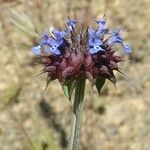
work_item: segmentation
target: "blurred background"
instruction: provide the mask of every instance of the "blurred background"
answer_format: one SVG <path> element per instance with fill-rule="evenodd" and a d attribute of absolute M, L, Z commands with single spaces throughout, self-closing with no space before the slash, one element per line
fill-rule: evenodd
<path fill-rule="evenodd" d="M 128 30 L 124 35 L 126 40 L 133 45 L 133 52 L 131 56 L 124 55 L 126 61 L 120 65 L 125 75 L 117 74 L 118 81 L 116 90 L 113 85 L 108 81 L 103 89 L 100 98 L 95 89 L 91 89 L 87 82 L 85 104 L 83 118 L 83 122 L 81 137 L 81 150 L 149 150 L 150 144 L 150 64 L 150 30 L 149 26 L 150 14 L 150 0 L 75 0 L 22 0 L 0 0 L 0 150 L 61 150 L 66 149 L 69 137 L 72 105 L 64 95 L 58 82 L 53 82 L 44 93 L 46 79 L 46 75 L 36 76 L 41 70 L 42 66 L 34 64 L 38 61 L 32 53 L 31 49 L 37 42 L 39 35 L 49 30 L 49 26 L 64 27 L 64 23 L 68 16 L 73 19 L 77 19 L 85 25 L 89 25 L 93 18 L 99 18 L 106 14 L 107 23 L 109 27 L 122 27 Z"/>

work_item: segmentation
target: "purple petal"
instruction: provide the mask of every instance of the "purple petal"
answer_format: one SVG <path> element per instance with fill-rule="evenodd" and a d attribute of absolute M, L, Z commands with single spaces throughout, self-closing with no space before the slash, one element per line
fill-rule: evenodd
<path fill-rule="evenodd" d="M 98 51 L 98 50 L 93 49 L 95 48 L 90 48 L 89 53 L 92 54 L 99 52 Z"/>
<path fill-rule="evenodd" d="M 103 36 L 106 32 L 107 34 L 109 30 L 108 29 L 107 27 L 106 29 L 106 22 L 104 18 L 104 17 L 99 20 L 95 20 L 95 21 L 98 25 L 98 30 L 96 32 L 96 36 L 99 37 Z"/>
<path fill-rule="evenodd" d="M 61 43 L 63 41 L 60 41 L 56 39 L 57 40 L 50 38 L 47 40 L 42 40 L 40 43 L 41 47 L 44 46 L 50 46 L 48 47 L 53 46 L 57 46 L 58 47 Z"/>
<path fill-rule="evenodd" d="M 90 28 L 88 29 L 89 37 L 92 38 L 95 36 L 96 31 L 94 29 Z"/>
<path fill-rule="evenodd" d="M 57 47 L 53 46 L 51 47 L 49 47 L 45 48 L 45 52 L 48 53 L 52 53 L 58 55 L 60 55 L 61 54 Z"/>
<path fill-rule="evenodd" d="M 60 55 L 61 54 L 59 50 L 58 49 L 52 53 L 55 53 L 53 54 Z"/>
<path fill-rule="evenodd" d="M 95 38 L 94 41 L 95 45 L 102 45 L 104 43 L 99 39 Z"/>
<path fill-rule="evenodd" d="M 66 23 L 69 29 L 72 30 L 72 28 L 76 28 L 75 27 L 78 22 L 79 21 L 72 19 L 70 19 L 66 21 Z"/>
<path fill-rule="evenodd" d="M 100 51 L 105 51 L 98 45 L 94 45 L 94 47 L 92 48 L 90 48 L 89 53 L 92 54 L 96 53 Z"/>
<path fill-rule="evenodd" d="M 52 28 L 52 32 L 55 36 L 55 34 L 59 34 L 59 31 L 58 30 L 54 28 L 53 30 Z"/>
<path fill-rule="evenodd" d="M 96 45 L 95 44 L 91 38 L 89 41 L 89 45 L 92 46 Z"/>
<path fill-rule="evenodd" d="M 49 50 L 52 54 L 53 53 L 57 55 L 60 55 L 60 52 L 56 46 L 53 46 L 49 48 Z"/>
<path fill-rule="evenodd" d="M 43 39 L 46 40 L 50 39 L 49 38 L 49 37 L 45 32 L 43 35 Z"/>
<path fill-rule="evenodd" d="M 123 43 L 123 39 L 119 36 L 113 36 L 108 39 L 108 44 L 111 45 L 117 43 L 123 44 L 121 43 Z"/>
<path fill-rule="evenodd" d="M 39 55 L 41 52 L 41 46 L 39 45 L 37 46 L 36 46 L 32 48 L 32 52 L 37 55 Z"/>
<path fill-rule="evenodd" d="M 96 53 L 100 51 L 105 51 L 99 46 L 95 46 L 92 48 L 90 48 L 89 53 L 92 54 Z"/>
<path fill-rule="evenodd" d="M 67 33 L 64 31 L 60 31 L 59 34 L 59 35 L 62 39 Z"/>
<path fill-rule="evenodd" d="M 122 30 L 119 28 L 117 28 L 113 30 L 111 34 L 113 35 L 111 36 L 122 36 L 120 34 Z"/>
<path fill-rule="evenodd" d="M 53 29 L 52 32 L 57 40 L 61 41 L 63 37 L 68 33 L 64 31 L 60 31 L 56 29 Z"/>
<path fill-rule="evenodd" d="M 103 43 L 100 39 L 96 38 L 91 39 L 89 40 L 89 44 L 90 46 L 99 45 L 99 46 L 103 44 Z"/>
<path fill-rule="evenodd" d="M 41 48 L 43 46 L 51 46 L 49 42 L 49 41 L 42 40 L 40 43 Z"/>
<path fill-rule="evenodd" d="M 99 37 L 100 37 L 106 33 L 108 33 L 109 29 L 105 28 L 99 28 L 96 32 L 96 36 Z"/>
<path fill-rule="evenodd" d="M 52 46 L 56 45 L 57 46 L 61 45 L 60 44 L 60 42 L 55 40 L 51 38 L 49 41 L 49 44 Z"/>
<path fill-rule="evenodd" d="M 100 20 L 95 20 L 95 21 L 98 25 L 99 27 L 104 29 L 106 24 L 106 20 L 103 18 L 105 17 L 101 18 Z"/>
<path fill-rule="evenodd" d="M 124 52 L 129 53 L 133 52 L 132 51 L 132 46 L 131 46 L 124 42 L 123 44 L 123 48 Z"/>
<path fill-rule="evenodd" d="M 99 28 L 96 32 L 96 36 L 99 37 L 102 35 L 103 35 L 104 31 L 104 29 Z"/>

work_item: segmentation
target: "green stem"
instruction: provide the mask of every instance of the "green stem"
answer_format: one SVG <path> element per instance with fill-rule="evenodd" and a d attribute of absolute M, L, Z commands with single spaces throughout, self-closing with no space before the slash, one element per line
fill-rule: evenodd
<path fill-rule="evenodd" d="M 75 93 L 75 95 L 73 107 L 73 113 L 72 117 L 71 130 L 71 134 L 70 141 L 69 145 L 68 150 L 78 150 L 79 148 L 80 135 L 81 123 L 82 119 L 83 103 L 84 98 L 85 84 L 85 79 L 79 79 L 77 82 Z"/>

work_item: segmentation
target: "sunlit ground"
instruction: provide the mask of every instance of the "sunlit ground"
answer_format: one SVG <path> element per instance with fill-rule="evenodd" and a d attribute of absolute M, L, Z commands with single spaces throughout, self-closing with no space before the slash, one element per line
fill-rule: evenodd
<path fill-rule="evenodd" d="M 103 89 L 100 98 L 95 89 L 90 89 L 90 83 L 87 82 L 86 94 L 83 121 L 81 140 L 81 150 L 149 150 L 150 144 L 150 92 L 150 56 L 150 30 L 149 26 L 150 14 L 150 0 L 113 0 L 92 0 L 80 0 L 76 1 L 70 0 L 59 1 L 51 0 L 0 0 L 0 150 L 54 150 L 65 149 L 68 142 L 68 136 L 70 131 L 71 113 L 72 105 L 69 100 L 65 97 L 58 82 L 51 83 L 46 92 L 44 92 L 46 75 L 35 76 L 41 71 L 42 66 L 38 65 L 34 65 L 36 61 L 31 51 L 31 47 L 36 44 L 38 40 L 37 36 L 49 30 L 49 26 L 64 27 L 64 23 L 67 17 L 78 19 L 84 26 L 89 25 L 93 18 L 101 18 L 105 12 L 108 26 L 113 27 L 120 26 L 129 30 L 124 35 L 126 40 L 133 45 L 133 54 L 130 56 L 125 55 L 126 62 L 120 64 L 124 74 L 117 74 L 118 81 L 116 90 L 113 85 L 108 81 Z"/>

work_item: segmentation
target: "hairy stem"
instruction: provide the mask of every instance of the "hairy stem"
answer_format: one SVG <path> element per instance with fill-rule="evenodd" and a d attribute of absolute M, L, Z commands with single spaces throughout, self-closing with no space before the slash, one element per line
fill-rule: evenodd
<path fill-rule="evenodd" d="M 70 141 L 69 145 L 68 150 L 77 150 L 79 149 L 80 137 L 81 123 L 82 119 L 83 103 L 84 97 L 85 83 L 85 79 L 79 79 L 77 82 L 76 90 L 75 91 L 75 95 L 73 107 L 73 113 L 72 117 L 71 130 L 71 134 Z"/>

